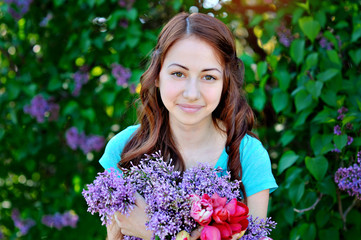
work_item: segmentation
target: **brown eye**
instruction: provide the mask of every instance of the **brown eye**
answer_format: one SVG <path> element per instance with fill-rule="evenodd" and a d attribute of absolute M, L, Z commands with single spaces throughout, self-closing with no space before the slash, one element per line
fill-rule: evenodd
<path fill-rule="evenodd" d="M 184 76 L 181 72 L 175 72 L 171 74 L 175 76 L 179 78 L 180 78 Z"/>
<path fill-rule="evenodd" d="M 206 75 L 204 78 L 205 80 L 210 81 L 216 80 L 216 78 L 214 78 L 214 77 L 210 75 Z"/>

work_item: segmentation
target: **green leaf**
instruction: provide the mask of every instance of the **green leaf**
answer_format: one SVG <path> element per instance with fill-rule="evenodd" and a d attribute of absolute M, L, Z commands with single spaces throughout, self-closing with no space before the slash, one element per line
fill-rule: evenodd
<path fill-rule="evenodd" d="M 298 91 L 295 96 L 295 101 L 296 111 L 299 112 L 306 108 L 310 106 L 312 102 L 312 97 L 306 90 L 302 89 L 303 90 Z"/>
<path fill-rule="evenodd" d="M 305 189 L 305 182 L 300 179 L 296 179 L 291 185 L 288 191 L 288 195 L 291 201 L 293 206 L 297 206 L 296 205 L 301 199 L 304 193 Z"/>
<path fill-rule="evenodd" d="M 272 104 L 276 112 L 278 113 L 286 108 L 288 104 L 288 94 L 285 92 L 279 89 L 276 89 L 279 91 L 275 91 L 272 97 Z"/>
<path fill-rule="evenodd" d="M 359 38 L 361 37 L 361 26 L 357 26 L 352 33 L 351 40 L 351 42 L 356 42 L 358 39 Z"/>
<path fill-rule="evenodd" d="M 325 175 L 328 168 L 328 163 L 327 159 L 323 156 L 320 156 L 313 158 L 307 156 L 305 159 L 305 161 L 306 167 L 315 179 L 319 181 L 322 180 Z"/>
<path fill-rule="evenodd" d="M 299 157 L 294 151 L 290 150 L 291 151 L 286 151 L 282 156 L 278 165 L 278 175 L 280 175 L 283 171 L 291 166 L 296 162 Z"/>
<path fill-rule="evenodd" d="M 137 9 L 133 8 L 129 10 L 128 9 L 126 16 L 127 19 L 132 21 L 136 20 L 136 19 L 138 15 Z"/>
<path fill-rule="evenodd" d="M 301 29 L 306 36 L 313 42 L 319 33 L 321 28 L 321 26 L 318 21 L 315 20 L 311 17 L 304 17 L 300 19 L 299 20 L 299 24 Z"/>
<path fill-rule="evenodd" d="M 330 217 L 329 211 L 325 210 L 326 209 L 323 209 L 319 210 L 316 214 L 316 223 L 319 228 L 321 228 L 325 226 L 328 221 L 329 221 Z"/>
<path fill-rule="evenodd" d="M 283 213 L 284 219 L 283 217 L 284 221 L 285 221 L 290 225 L 292 225 L 294 223 L 294 219 L 295 213 L 293 208 L 291 207 L 287 208 L 283 208 Z"/>
<path fill-rule="evenodd" d="M 301 239 L 314 240 L 316 237 L 316 228 L 314 223 L 309 224 L 307 223 L 303 223 L 299 229 L 299 234 L 300 232 Z"/>
<path fill-rule="evenodd" d="M 316 115 L 313 119 L 312 122 L 319 123 L 325 123 L 329 122 L 334 119 L 333 118 L 334 110 L 325 106 L 323 110 Z"/>
<path fill-rule="evenodd" d="M 294 127 L 300 126 L 300 125 L 304 124 L 307 118 L 313 111 L 313 109 L 311 108 L 306 108 L 308 109 L 304 109 L 298 116 L 297 114 L 296 120 L 294 124 Z"/>
<path fill-rule="evenodd" d="M 320 96 L 323 85 L 323 82 L 310 80 L 306 84 L 306 88 L 311 95 L 315 98 L 317 99 Z"/>
<path fill-rule="evenodd" d="M 87 108 L 89 109 L 85 109 L 81 110 L 81 115 L 86 118 L 91 122 L 94 122 L 95 116 L 96 115 L 94 110 L 91 108 Z"/>
<path fill-rule="evenodd" d="M 332 197 L 335 203 L 337 200 L 336 189 L 336 185 L 334 181 L 333 176 L 331 177 L 330 175 L 326 177 L 321 181 L 317 183 L 317 188 L 321 193 L 326 194 Z"/>
<path fill-rule="evenodd" d="M 262 111 L 266 102 L 266 96 L 264 91 L 265 90 L 257 88 L 252 95 L 253 96 L 252 101 L 253 99 L 253 107 L 258 111 Z"/>
<path fill-rule="evenodd" d="M 318 60 L 318 54 L 319 53 L 315 52 L 313 53 L 312 53 L 307 57 L 306 62 L 306 70 L 307 70 L 313 67 L 317 66 Z"/>
<path fill-rule="evenodd" d="M 361 49 L 356 49 L 358 50 L 350 50 L 348 53 L 354 63 L 357 65 L 361 62 Z"/>
<path fill-rule="evenodd" d="M 334 227 L 333 227 L 326 229 L 322 229 L 320 230 L 318 235 L 320 240 L 339 240 L 340 238 L 340 230 Z"/>
<path fill-rule="evenodd" d="M 327 50 L 327 55 L 330 61 L 336 64 L 340 67 L 342 67 L 341 63 L 340 58 L 338 55 L 338 53 L 334 50 Z"/>
<path fill-rule="evenodd" d="M 258 14 L 254 16 L 249 24 L 250 27 L 253 27 L 257 25 L 263 20 L 263 16 L 259 14 Z"/>
<path fill-rule="evenodd" d="M 295 135 L 293 132 L 294 131 L 288 130 L 283 134 L 282 135 L 280 141 L 282 145 L 282 146 L 286 146 L 289 143 L 294 139 Z"/>
<path fill-rule="evenodd" d="M 343 135 L 334 135 L 333 139 L 336 147 L 338 150 L 342 151 L 342 149 L 346 146 L 347 142 L 347 135 L 345 134 L 341 134 Z"/>
<path fill-rule="evenodd" d="M 279 70 L 274 73 L 274 77 L 278 80 L 280 89 L 286 92 L 289 87 L 291 81 L 291 77 L 288 71 L 281 69 L 283 70 Z"/>
<path fill-rule="evenodd" d="M 323 91 L 322 90 L 321 98 L 324 102 L 330 106 L 335 107 L 337 107 L 337 96 L 335 91 L 331 89 L 327 89 Z"/>
<path fill-rule="evenodd" d="M 303 61 L 304 57 L 305 40 L 297 39 L 292 42 L 291 47 L 290 54 L 293 61 L 298 65 Z"/>
<path fill-rule="evenodd" d="M 331 79 L 339 73 L 340 73 L 340 70 L 338 69 L 329 69 L 323 72 L 318 74 L 316 77 L 319 81 L 326 82 Z"/>
<path fill-rule="evenodd" d="M 312 136 L 311 141 L 311 146 L 313 150 L 315 155 L 317 156 L 321 154 L 324 154 L 332 149 L 333 149 L 333 145 L 331 144 L 333 137 L 331 134 L 325 135 L 316 134 Z M 328 148 L 331 146 L 331 149 Z"/>
<path fill-rule="evenodd" d="M 262 61 L 258 63 L 257 66 L 257 74 L 259 79 L 261 79 L 263 76 L 267 71 L 267 62 Z"/>

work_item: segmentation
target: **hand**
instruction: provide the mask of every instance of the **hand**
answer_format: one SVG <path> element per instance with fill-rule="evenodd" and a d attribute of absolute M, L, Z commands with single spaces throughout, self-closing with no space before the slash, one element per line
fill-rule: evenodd
<path fill-rule="evenodd" d="M 118 212 L 117 213 L 116 212 L 114 217 L 117 224 L 120 228 L 123 235 L 133 236 L 141 238 L 147 240 L 152 238 L 153 234 L 153 232 L 149 230 L 147 230 L 145 224 L 148 219 L 148 218 L 145 212 L 147 206 L 145 201 L 143 197 L 137 193 L 136 193 L 135 197 L 136 197 L 135 205 L 134 209 L 130 212 L 129 216 L 123 215 Z"/>

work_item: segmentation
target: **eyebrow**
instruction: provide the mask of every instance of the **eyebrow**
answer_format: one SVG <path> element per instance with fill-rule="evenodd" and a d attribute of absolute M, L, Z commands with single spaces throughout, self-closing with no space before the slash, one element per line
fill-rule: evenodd
<path fill-rule="evenodd" d="M 186 67 L 182 65 L 175 63 L 170 64 L 167 68 L 168 68 L 172 66 L 177 66 L 182 68 L 188 71 L 189 71 L 189 68 Z M 221 73 L 221 71 L 219 69 L 215 68 L 207 68 L 205 69 L 204 69 L 200 72 L 213 71 L 217 71 Z"/>

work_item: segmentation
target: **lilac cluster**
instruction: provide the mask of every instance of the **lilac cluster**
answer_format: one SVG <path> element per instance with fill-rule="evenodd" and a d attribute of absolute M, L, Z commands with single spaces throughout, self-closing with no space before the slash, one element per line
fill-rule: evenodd
<path fill-rule="evenodd" d="M 334 179 L 340 189 L 347 192 L 350 196 L 356 196 L 360 201 L 361 199 L 361 150 L 357 155 L 357 162 L 350 166 L 346 168 L 342 168 L 342 167 L 337 170 L 335 174 L 335 179 Z"/>
<path fill-rule="evenodd" d="M 74 91 L 73 89 L 72 95 L 75 96 L 79 96 L 81 90 L 83 85 L 87 83 L 89 80 L 89 74 L 86 72 L 80 70 L 75 73 L 74 73 L 73 77 L 75 84 Z"/>
<path fill-rule="evenodd" d="M 5 0 L 5 4 L 6 2 L 9 6 L 8 10 L 12 17 L 17 20 L 21 19 L 29 10 L 30 4 L 31 4 L 33 0 Z"/>
<path fill-rule="evenodd" d="M 75 150 L 79 148 L 83 151 L 84 155 L 94 150 L 96 151 L 100 151 L 103 147 L 105 143 L 105 141 L 104 137 L 95 135 L 86 136 L 84 133 L 79 133 L 79 132 L 76 127 L 71 127 L 71 128 L 67 130 L 65 134 L 66 138 L 66 141 L 68 145 L 71 149 Z"/>
<path fill-rule="evenodd" d="M 126 68 L 119 64 L 114 63 L 110 66 L 112 66 L 112 75 L 115 77 L 117 85 L 122 86 L 127 86 L 129 78 L 131 77 L 131 73 L 130 69 Z"/>
<path fill-rule="evenodd" d="M 82 193 L 87 203 L 88 207 L 87 211 L 92 214 L 97 213 L 101 216 L 102 225 L 110 225 L 112 216 L 115 212 L 119 211 L 123 214 L 127 214 L 134 208 L 135 200 L 135 188 L 125 180 L 117 170 L 111 169 L 109 171 L 105 171 L 101 173 L 98 173 L 98 175 L 92 184 L 88 184 L 86 189 L 83 190 Z"/>
<path fill-rule="evenodd" d="M 341 107 L 337 112 L 338 112 L 337 120 L 340 121 L 341 121 L 344 119 L 345 115 L 348 111 L 349 110 L 345 107 Z M 336 124 L 334 127 L 333 132 L 336 135 L 340 135 L 342 134 L 342 130 L 340 125 Z M 354 140 L 352 136 L 347 136 L 347 145 L 351 145 Z M 352 124 L 351 123 L 347 123 L 345 126 L 345 130 L 352 130 L 353 128 Z M 337 149 L 335 145 L 335 149 L 331 150 L 334 152 L 340 153 L 342 151 L 339 149 Z"/>
<path fill-rule="evenodd" d="M 112 215 L 117 211 L 124 213 L 128 212 L 132 203 L 130 199 L 132 194 L 136 191 L 140 193 L 144 198 L 147 205 L 146 212 L 148 216 L 149 220 L 146 224 L 147 228 L 153 232 L 160 239 L 174 239 L 179 232 L 183 230 L 190 232 L 196 228 L 197 224 L 190 214 L 191 210 L 191 194 L 202 195 L 206 193 L 210 195 L 217 193 L 221 196 L 231 199 L 235 198 L 241 199 L 238 180 L 231 183 L 229 173 L 223 176 L 218 175 L 223 169 L 214 169 L 210 166 L 204 164 L 200 164 L 196 167 L 186 170 L 183 174 L 179 171 L 175 171 L 171 161 L 165 161 L 159 152 L 149 155 L 145 155 L 138 165 L 132 166 L 129 170 L 123 169 L 123 174 L 117 173 L 114 170 L 101 172 L 92 185 L 87 185 L 92 189 L 82 191 L 89 207 L 88 211 L 93 213 L 98 212 L 101 217 L 102 223 L 108 224 Z M 263 231 L 258 234 L 269 234 L 265 228 L 270 227 L 270 223 L 267 219 L 266 222 L 261 222 L 256 226 Z M 138 238 L 126 236 L 125 239 L 134 240 Z"/>
<path fill-rule="evenodd" d="M 251 215 L 248 219 L 249 219 L 249 224 L 246 233 L 242 238 L 241 236 L 241 240 L 253 240 L 268 239 L 270 239 L 266 237 L 270 234 L 271 230 L 276 228 L 277 223 L 270 218 L 262 219 L 258 219 L 258 217 L 254 219 L 253 219 Z"/>
<path fill-rule="evenodd" d="M 11 216 L 15 226 L 18 228 L 19 228 L 21 235 L 25 235 L 28 233 L 29 229 L 35 225 L 35 221 L 34 220 L 29 218 L 30 219 L 22 219 L 20 218 L 20 214 L 18 209 L 14 209 L 12 212 Z"/>
<path fill-rule="evenodd" d="M 65 213 L 61 214 L 60 213 L 56 213 L 53 215 L 44 215 L 42 218 L 42 223 L 47 226 L 50 227 L 54 227 L 59 230 L 60 230 L 64 227 L 71 226 L 69 227 L 75 228 L 79 218 L 77 214 L 73 211 L 66 211 Z"/>
<path fill-rule="evenodd" d="M 126 9 L 131 9 L 135 1 L 136 0 L 118 0 L 118 2 L 119 6 L 124 7 L 128 8 Z"/>
<path fill-rule="evenodd" d="M 23 109 L 24 112 L 36 118 L 37 122 L 42 123 L 44 122 L 46 116 L 49 121 L 55 121 L 58 119 L 59 113 L 59 105 L 53 102 L 51 98 L 47 101 L 41 94 L 37 94 L 31 101 L 30 105 L 25 105 Z"/>
<path fill-rule="evenodd" d="M 291 44 L 294 38 L 290 29 L 286 28 L 284 24 L 283 24 L 277 29 L 277 33 L 279 40 L 279 42 L 286 47 L 289 47 Z"/>
<path fill-rule="evenodd" d="M 328 50 L 330 50 L 334 49 L 334 45 L 333 43 L 328 41 L 325 37 L 322 36 L 319 41 L 319 43 L 321 47 L 322 48 Z M 338 47 L 341 48 L 342 44 L 341 39 L 339 35 L 338 35 L 334 38 L 336 38 L 338 43 Z"/>

